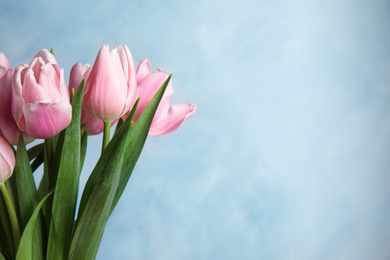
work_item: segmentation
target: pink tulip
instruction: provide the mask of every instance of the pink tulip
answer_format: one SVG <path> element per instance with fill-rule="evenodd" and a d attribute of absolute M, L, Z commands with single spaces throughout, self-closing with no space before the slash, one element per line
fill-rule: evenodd
<path fill-rule="evenodd" d="M 6 56 L 2 53 L 0 53 L 0 130 L 3 136 L 9 143 L 13 145 L 17 145 L 19 137 L 22 133 L 26 143 L 33 141 L 33 139 L 25 133 L 21 132 L 16 123 L 12 115 L 11 102 L 12 104 L 12 79 L 14 75 L 14 70 L 9 68 L 9 64 Z"/>
<path fill-rule="evenodd" d="M 15 156 L 13 150 L 9 144 L 0 136 L 0 183 L 2 183 L 6 181 L 12 174 L 15 167 Z"/>
<path fill-rule="evenodd" d="M 100 50 L 93 66 L 85 87 L 84 94 L 84 99 L 85 105 L 89 112 L 96 117 L 101 119 L 107 123 L 119 118 L 129 111 L 135 101 L 136 85 L 136 72 L 133 58 L 127 46 L 119 46 L 110 52 L 108 45 L 104 45 Z"/>
<path fill-rule="evenodd" d="M 189 118 L 196 112 L 196 106 L 192 104 L 181 103 L 170 106 L 169 101 L 170 97 L 173 93 L 172 83 L 170 82 L 167 87 L 155 115 L 149 131 L 149 135 L 154 136 L 166 135 L 176 130 Z M 147 105 L 166 79 L 168 78 L 168 73 L 158 68 L 155 72 L 151 72 L 151 66 L 149 60 L 145 59 L 140 62 L 140 63 L 137 69 L 138 96 L 140 99 L 134 119 L 135 122 L 139 117 Z M 127 115 L 123 118 L 127 117 Z"/>
<path fill-rule="evenodd" d="M 104 129 L 104 125 L 103 120 L 97 118 L 88 112 L 85 106 L 84 101 L 82 105 L 81 116 L 81 126 L 85 123 L 85 127 L 83 129 L 87 130 L 88 135 L 96 135 L 102 133 Z M 83 78 L 87 81 L 91 72 L 92 66 L 88 64 L 81 64 L 80 62 L 75 64 L 72 68 L 70 72 L 69 87 L 70 93 L 73 88 L 76 93 L 80 84 Z M 111 125 L 115 124 L 117 120 L 113 120 Z"/>
<path fill-rule="evenodd" d="M 45 139 L 53 137 L 67 127 L 71 120 L 72 108 L 70 104 L 70 95 L 64 79 L 64 70 L 60 69 L 54 56 L 48 50 L 41 50 L 33 59 L 30 65 L 20 65 L 15 69 L 15 73 L 12 84 L 12 93 L 13 97 L 12 104 L 12 114 L 19 128 L 32 137 Z"/>

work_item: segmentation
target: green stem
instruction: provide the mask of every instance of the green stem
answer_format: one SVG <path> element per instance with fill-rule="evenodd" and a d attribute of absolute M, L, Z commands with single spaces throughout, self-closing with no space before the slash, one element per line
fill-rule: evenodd
<path fill-rule="evenodd" d="M 102 152 L 102 154 L 104 150 L 107 146 L 110 140 L 110 134 L 111 122 L 104 122 L 104 128 L 103 137 Z"/>
<path fill-rule="evenodd" d="M 15 210 L 13 205 L 9 194 L 5 184 L 4 183 L 0 183 L 0 187 L 8 212 L 11 223 L 14 238 L 15 244 L 15 250 L 17 251 L 20 241 L 20 237 L 21 237 L 19 225 Z"/>

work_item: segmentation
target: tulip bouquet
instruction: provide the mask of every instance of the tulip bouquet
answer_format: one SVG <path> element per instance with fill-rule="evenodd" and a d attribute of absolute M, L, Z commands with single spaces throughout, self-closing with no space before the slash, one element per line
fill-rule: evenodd
<path fill-rule="evenodd" d="M 42 50 L 35 55 L 29 65 L 23 64 L 11 69 L 5 54 L 0 54 L 0 259 L 76 259 L 95 259 L 106 223 L 122 194 L 138 159 L 148 135 L 157 136 L 168 134 L 174 131 L 187 119 L 194 114 L 196 107 L 192 104 L 177 104 L 170 106 L 169 100 L 173 92 L 170 75 L 160 69 L 152 72 L 149 60 L 142 60 L 136 70 L 132 55 L 127 47 L 119 46 L 112 50 L 105 44 L 100 50 L 93 66 L 79 63 L 75 64 L 70 71 L 69 88 L 64 79 L 64 70 L 60 68 L 52 51 Z M 87 145 L 88 135 L 96 135 L 103 133 L 103 137 L 101 154 L 81 194 L 81 201 L 77 203 L 80 173 L 83 167 Z M 38 180 L 34 175 L 38 168 L 42 170 L 42 177 Z M 37 139 L 44 139 L 35 145 L 25 145 Z M 110 129 L 116 123 L 115 132 L 110 136 Z"/>

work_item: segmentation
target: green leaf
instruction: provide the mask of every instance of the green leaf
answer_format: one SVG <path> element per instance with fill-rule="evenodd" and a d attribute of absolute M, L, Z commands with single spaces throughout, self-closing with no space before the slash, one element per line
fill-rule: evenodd
<path fill-rule="evenodd" d="M 125 123 L 121 124 L 123 125 L 114 135 L 112 139 L 104 150 L 89 178 L 84 188 L 79 207 L 77 221 L 83 212 L 85 205 L 89 199 L 94 188 L 98 180 L 102 173 L 105 164 L 111 151 L 115 148 L 118 140 L 123 133 L 127 128 L 131 127 L 131 120 L 133 119 L 136 109 L 138 105 L 139 98 L 134 105 Z"/>
<path fill-rule="evenodd" d="M 44 143 L 39 143 L 41 144 L 38 144 L 32 147 L 27 151 L 28 155 L 30 161 L 35 158 L 42 152 L 43 152 L 44 147 Z"/>
<path fill-rule="evenodd" d="M 146 107 L 137 121 L 134 126 L 130 134 L 130 139 L 129 144 L 125 152 L 124 159 L 124 165 L 123 165 L 120 179 L 117 192 L 116 192 L 114 200 L 112 207 L 111 212 L 113 211 L 121 196 L 125 188 L 133 170 L 140 155 L 147 137 L 152 122 L 156 111 L 171 78 L 172 73 L 165 81 Z"/>
<path fill-rule="evenodd" d="M 16 164 L 14 172 L 17 190 L 20 214 L 20 219 L 19 221 L 21 230 L 23 230 L 30 218 L 33 213 L 35 208 L 39 201 L 38 194 L 32 172 L 26 148 L 23 137 L 21 135 L 18 143 L 16 155 Z M 34 257 L 41 258 L 43 249 L 42 238 L 43 229 L 41 216 L 39 216 L 39 222 L 38 220 L 39 227 L 34 234 L 34 240 L 36 240 L 37 245 L 34 251 Z"/>
<path fill-rule="evenodd" d="M 0 193 L 0 252 L 2 252 L 8 256 L 8 257 L 12 254 L 14 257 L 15 253 L 15 248 L 13 235 L 11 227 L 11 223 L 9 217 L 9 216 L 4 200 L 2 193 Z"/>
<path fill-rule="evenodd" d="M 0 260 L 7 260 L 1 252 L 0 253 Z"/>
<path fill-rule="evenodd" d="M 37 229 L 39 229 L 39 226 L 36 226 L 37 219 L 39 222 L 39 213 L 41 208 L 46 199 L 53 193 L 51 192 L 45 196 L 39 203 L 35 209 L 25 228 L 21 238 L 20 244 L 17 253 L 16 260 L 24 260 L 37 259 L 37 258 L 34 257 L 35 252 L 34 251 L 40 246 L 34 235 Z M 38 259 L 44 259 L 42 256 Z"/>
<path fill-rule="evenodd" d="M 84 163 L 87 149 L 87 145 L 88 135 L 87 130 L 85 130 L 81 137 L 80 154 L 80 171 L 81 173 Z"/>
<path fill-rule="evenodd" d="M 69 255 L 69 259 L 77 260 L 80 259 L 95 259 L 104 230 L 107 221 L 109 217 L 113 200 L 118 184 L 123 161 L 123 156 L 128 142 L 131 126 L 129 125 L 121 134 L 114 145 L 113 149 L 111 149 L 100 176 L 87 202 L 79 220 L 73 237 Z M 127 121 L 131 121 L 129 117 Z"/>
<path fill-rule="evenodd" d="M 68 253 L 70 240 L 75 214 L 79 181 L 80 169 L 80 121 L 82 97 L 84 86 L 84 79 L 80 85 L 78 90 L 72 101 L 72 118 L 71 122 L 65 131 L 64 140 L 62 148 L 61 159 L 59 166 L 57 181 L 55 187 L 52 209 L 52 220 L 50 226 L 48 246 L 47 255 L 47 259 L 66 259 Z M 57 146 L 56 150 L 60 149 Z"/>
<path fill-rule="evenodd" d="M 31 166 L 32 172 L 35 172 L 38 167 L 43 163 L 44 159 L 44 153 L 43 151 L 37 155 L 31 164 Z"/>
<path fill-rule="evenodd" d="M 18 218 L 20 221 L 20 213 L 18 196 L 16 180 L 16 176 L 15 174 L 11 174 L 13 175 L 5 182 L 8 192 L 10 196 L 16 212 Z"/>
<path fill-rule="evenodd" d="M 39 201 L 34 179 L 33 177 L 31 168 L 24 141 L 22 136 L 20 136 L 16 154 L 16 163 L 15 170 L 14 174 L 16 179 L 16 184 L 21 217 L 21 230 L 25 227 L 33 212 L 35 207 Z"/>

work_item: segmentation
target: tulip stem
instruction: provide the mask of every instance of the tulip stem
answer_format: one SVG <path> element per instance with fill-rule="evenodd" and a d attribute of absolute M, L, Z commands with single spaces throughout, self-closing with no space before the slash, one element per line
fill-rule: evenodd
<path fill-rule="evenodd" d="M 102 152 L 102 154 L 104 150 L 107 146 L 110 140 L 110 132 L 111 122 L 104 122 L 104 128 L 103 137 Z"/>
<path fill-rule="evenodd" d="M 20 241 L 20 231 L 19 224 L 15 210 L 9 194 L 7 189 L 5 183 L 0 183 L 0 188 L 6 205 L 11 223 L 14 238 L 15 246 L 15 250 L 17 251 Z"/>

